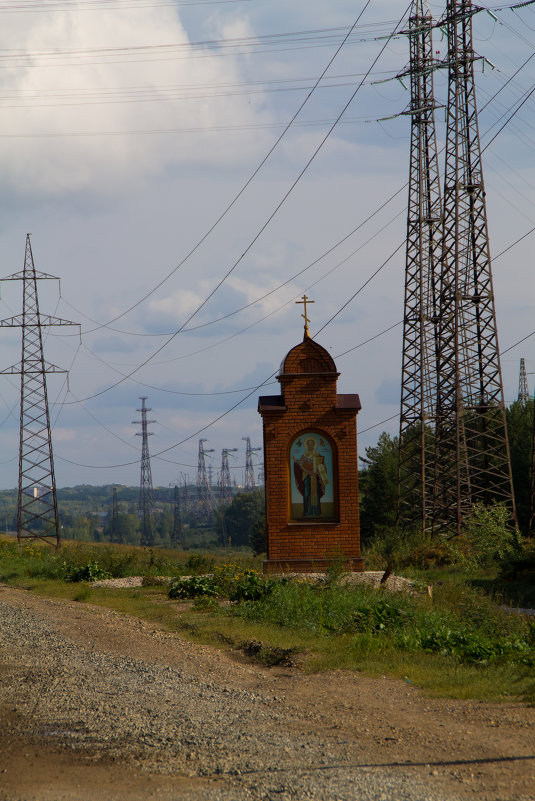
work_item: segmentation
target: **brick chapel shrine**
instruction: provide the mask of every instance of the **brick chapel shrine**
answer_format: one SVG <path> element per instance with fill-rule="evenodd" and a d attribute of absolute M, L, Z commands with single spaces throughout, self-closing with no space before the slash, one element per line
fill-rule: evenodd
<path fill-rule="evenodd" d="M 360 552 L 356 418 L 361 406 L 358 394 L 337 394 L 338 373 L 333 359 L 327 351 L 309 336 L 307 308 L 308 297 L 303 295 L 305 328 L 303 341 L 291 349 L 282 361 L 277 379 L 280 384 L 280 395 L 259 397 L 258 410 L 263 419 L 264 473 L 266 499 L 267 555 L 264 565 L 264 572 L 324 572 L 330 564 L 343 560 L 346 570 L 361 571 L 365 568 Z"/>

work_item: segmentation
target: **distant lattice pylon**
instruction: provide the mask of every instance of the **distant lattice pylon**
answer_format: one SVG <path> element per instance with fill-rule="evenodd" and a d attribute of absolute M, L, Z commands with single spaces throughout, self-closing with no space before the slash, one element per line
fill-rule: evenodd
<path fill-rule="evenodd" d="M 407 32 L 410 46 L 410 68 L 399 77 L 410 76 L 411 98 L 408 114 L 411 121 L 411 136 L 407 228 L 404 309 L 398 481 L 398 520 L 427 531 L 432 522 L 434 471 L 434 432 L 436 401 L 436 360 L 438 335 L 437 288 L 440 266 L 442 210 L 435 126 L 435 104 L 433 84 L 433 73 L 437 66 L 433 51 L 432 38 L 433 21 L 422 0 L 413 0 Z"/>
<path fill-rule="evenodd" d="M 60 532 L 46 376 L 51 373 L 66 373 L 67 371 L 46 362 L 43 354 L 42 327 L 55 326 L 77 325 L 75 323 L 48 315 L 42 316 L 39 307 L 37 281 L 42 279 L 59 280 L 54 276 L 36 271 L 33 257 L 29 233 L 26 238 L 24 269 L 1 280 L 8 281 L 20 280 L 23 284 L 23 314 L 0 321 L 0 327 L 22 327 L 22 356 L 21 363 L 0 371 L 3 374 L 21 374 L 19 464 L 17 515 L 17 536 L 19 541 L 24 538 L 54 539 L 58 548 L 61 540 Z"/>
<path fill-rule="evenodd" d="M 448 93 L 444 180 L 443 240 L 439 296 L 439 329 L 437 371 L 436 456 L 434 529 L 460 533 L 464 517 L 470 514 L 475 502 L 505 501 L 515 518 L 514 500 L 499 352 L 487 224 L 485 196 L 475 94 L 474 71 L 475 56 L 472 44 L 472 16 L 478 9 L 472 6 L 471 0 L 448 0 L 443 22 L 448 46 Z"/>
<path fill-rule="evenodd" d="M 233 495 L 229 464 L 228 458 L 230 453 L 237 452 L 238 448 L 222 448 L 222 460 L 219 484 L 220 496 L 220 501 L 223 503 L 231 503 Z"/>
<path fill-rule="evenodd" d="M 521 358 L 520 361 L 519 382 L 518 395 L 518 401 L 525 405 L 528 401 L 530 397 L 529 393 L 526 367 L 524 358 Z"/>
<path fill-rule="evenodd" d="M 245 475 L 244 488 L 247 492 L 255 489 L 255 481 L 253 461 L 253 453 L 255 452 L 262 451 L 260 447 L 252 448 L 249 436 L 241 438 L 246 442 L 246 452 Z"/>
<path fill-rule="evenodd" d="M 141 431 L 135 434 L 142 437 L 141 473 L 140 482 L 140 491 L 138 513 L 141 520 L 141 545 L 146 546 L 150 546 L 154 544 L 153 514 L 153 507 L 154 503 L 152 478 L 148 442 L 148 437 L 153 433 L 148 431 L 148 425 L 152 424 L 157 421 L 151 420 L 147 420 L 147 413 L 152 410 L 146 407 L 145 403 L 147 396 L 139 396 L 142 403 L 141 409 L 135 410 L 141 413 L 141 421 L 133 421 L 133 423 L 141 425 Z"/>
<path fill-rule="evenodd" d="M 196 495 L 196 515 L 204 519 L 209 518 L 213 511 L 213 505 L 211 489 L 208 481 L 206 465 L 206 455 L 213 453 L 215 449 L 205 449 L 204 444 L 207 440 L 205 439 L 199 439 L 198 460 Z"/>

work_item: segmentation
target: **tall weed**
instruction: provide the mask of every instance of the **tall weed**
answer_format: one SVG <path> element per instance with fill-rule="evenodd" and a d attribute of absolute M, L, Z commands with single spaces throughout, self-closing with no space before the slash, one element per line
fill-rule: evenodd
<path fill-rule="evenodd" d="M 486 664 L 498 660 L 515 661 L 522 664 L 535 664 L 535 645 L 530 627 L 523 619 L 510 616 L 493 606 L 491 601 L 468 589 L 462 593 L 455 604 L 447 596 L 440 602 L 361 587 L 355 588 L 326 585 L 314 585 L 296 581 L 285 584 L 275 584 L 272 592 L 257 601 L 243 604 L 234 613 L 253 622 L 269 623 L 322 635 L 353 634 L 353 645 L 359 652 L 420 651 L 452 656 L 464 663 Z"/>

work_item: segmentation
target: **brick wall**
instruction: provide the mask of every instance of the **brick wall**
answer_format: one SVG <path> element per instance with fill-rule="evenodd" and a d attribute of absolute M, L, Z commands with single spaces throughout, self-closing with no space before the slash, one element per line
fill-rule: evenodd
<path fill-rule="evenodd" d="M 282 395 L 259 398 L 259 411 L 263 418 L 267 533 L 267 559 L 263 568 L 269 572 L 284 570 L 303 572 L 320 571 L 343 554 L 348 570 L 363 570 L 363 563 L 360 554 L 356 417 L 361 405 L 357 395 L 337 395 L 338 374 L 334 362 L 326 350 L 306 336 L 304 341 L 290 351 L 283 363 L 278 377 Z M 297 434 L 306 430 L 323 434 L 332 443 L 335 496 L 338 500 L 334 521 L 292 520 L 290 513 L 290 446 Z"/>

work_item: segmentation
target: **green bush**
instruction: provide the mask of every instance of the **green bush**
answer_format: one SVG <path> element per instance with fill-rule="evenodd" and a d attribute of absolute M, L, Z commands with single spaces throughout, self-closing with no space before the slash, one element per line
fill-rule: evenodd
<path fill-rule="evenodd" d="M 235 582 L 234 590 L 230 596 L 231 601 L 239 603 L 245 601 L 257 601 L 272 592 L 276 582 L 272 580 L 266 579 L 254 571 L 245 571 L 242 576 Z"/>
<path fill-rule="evenodd" d="M 323 635 L 353 635 L 353 646 L 362 651 L 423 651 L 452 656 L 465 664 L 485 664 L 499 660 L 535 665 L 535 644 L 530 625 L 521 618 L 509 615 L 492 604 L 491 600 L 469 588 L 458 593 L 456 604 L 446 595 L 436 604 L 426 599 L 362 587 L 316 585 L 292 580 L 286 584 L 275 582 L 271 592 L 237 607 L 234 613 L 254 622 L 264 622 Z"/>
<path fill-rule="evenodd" d="M 74 568 L 69 568 L 66 562 L 64 562 L 65 570 L 65 580 L 69 582 L 93 581 L 107 579 L 111 578 L 111 574 L 95 561 L 91 561 L 82 566 Z"/>
<path fill-rule="evenodd" d="M 496 566 L 509 559 L 520 549 L 519 534 L 511 525 L 510 513 L 505 505 L 496 503 L 489 506 L 479 503 L 473 505 L 471 514 L 465 521 L 462 534 L 450 543 L 451 551 L 455 562 L 460 566 L 470 571 Z"/>
<path fill-rule="evenodd" d="M 186 560 L 184 567 L 184 569 L 187 574 L 198 575 L 211 572 L 214 566 L 214 558 L 198 553 L 191 553 Z"/>
<path fill-rule="evenodd" d="M 522 549 L 514 553 L 509 554 L 502 562 L 500 572 L 500 578 L 509 581 L 513 581 L 519 579 L 531 579 L 535 585 L 535 542 L 526 542 Z"/>
<path fill-rule="evenodd" d="M 265 578 L 256 571 L 245 569 L 234 563 L 224 563 L 213 568 L 213 572 L 207 575 L 178 578 L 171 583 L 168 593 L 169 597 L 175 599 L 191 598 L 199 596 L 207 596 L 227 598 L 235 602 L 258 600 L 271 592 L 275 582 Z"/>
<path fill-rule="evenodd" d="M 169 599 L 189 599 L 201 596 L 217 596 L 217 591 L 214 585 L 213 576 L 188 576 L 190 577 L 179 578 L 170 583 L 168 594 Z"/>

